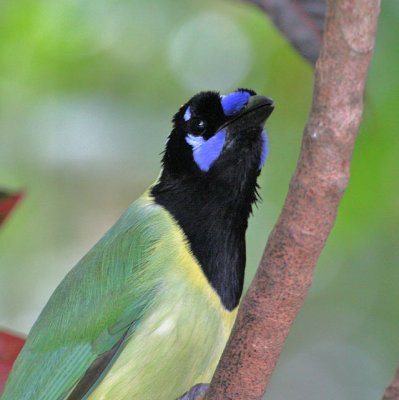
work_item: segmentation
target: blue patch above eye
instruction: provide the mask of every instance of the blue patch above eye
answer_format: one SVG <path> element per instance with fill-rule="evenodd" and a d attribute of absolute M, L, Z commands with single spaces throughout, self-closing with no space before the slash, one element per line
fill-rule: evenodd
<path fill-rule="evenodd" d="M 268 142 L 267 135 L 265 129 L 263 129 L 262 134 L 263 148 L 262 146 L 261 158 L 260 162 L 259 169 L 263 169 L 262 168 L 267 158 L 268 154 Z"/>
<path fill-rule="evenodd" d="M 191 113 L 190 106 L 188 106 L 184 114 L 184 117 L 183 117 L 186 122 L 190 120 L 191 118 Z"/>
<path fill-rule="evenodd" d="M 218 132 L 213 136 L 207 140 L 200 136 L 195 136 L 189 133 L 186 137 L 186 142 L 192 147 L 193 151 L 193 156 L 194 160 L 198 166 L 202 171 L 207 172 L 210 168 L 213 163 L 219 156 L 223 148 L 226 134 L 224 130 Z"/>
<path fill-rule="evenodd" d="M 221 96 L 221 104 L 225 115 L 230 116 L 234 114 L 239 112 L 247 103 L 251 95 L 248 91 L 236 91 L 226 95 Z"/>

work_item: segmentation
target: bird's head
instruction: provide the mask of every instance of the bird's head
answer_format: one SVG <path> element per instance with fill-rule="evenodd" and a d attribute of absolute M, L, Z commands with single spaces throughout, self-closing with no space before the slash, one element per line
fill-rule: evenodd
<path fill-rule="evenodd" d="M 170 176 L 181 177 L 203 177 L 210 175 L 216 180 L 220 177 L 241 178 L 247 174 L 253 174 L 257 176 L 267 156 L 267 136 L 263 127 L 266 120 L 273 110 L 274 104 L 270 98 L 256 95 L 254 91 L 247 89 L 239 89 L 224 96 L 212 91 L 199 93 L 182 106 L 173 118 L 174 127 L 168 139 L 163 160 L 164 170 Z"/>
<path fill-rule="evenodd" d="M 234 92 L 222 96 L 215 92 L 201 92 L 184 104 L 173 118 L 173 129 L 169 136 L 163 158 L 163 172 L 151 192 L 156 203 L 164 207 L 173 217 L 186 236 L 189 246 L 210 283 L 218 294 L 225 308 L 231 311 L 238 305 L 243 288 L 245 264 L 245 232 L 247 228 L 249 215 L 257 196 L 257 179 L 267 156 L 267 137 L 263 125 L 275 106 L 270 98 L 256 95 L 253 90 L 239 89 Z"/>
<path fill-rule="evenodd" d="M 270 98 L 256 95 L 254 91 L 246 89 L 239 89 L 224 96 L 214 92 L 201 92 L 190 99 L 174 116 L 172 132 L 169 136 L 163 158 L 163 170 L 159 179 L 151 191 L 156 203 L 164 207 L 173 217 L 184 233 L 191 249 L 207 278 L 220 297 L 225 308 L 232 310 L 238 305 L 243 286 L 246 254 L 245 245 L 245 234 L 250 213 L 257 196 L 257 178 L 267 156 L 267 139 L 264 123 L 273 110 L 273 102 Z"/>

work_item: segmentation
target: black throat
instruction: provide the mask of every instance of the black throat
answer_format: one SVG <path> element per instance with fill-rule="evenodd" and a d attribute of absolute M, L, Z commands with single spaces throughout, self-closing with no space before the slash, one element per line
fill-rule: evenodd
<path fill-rule="evenodd" d="M 259 173 L 256 169 L 249 177 L 247 173 L 242 178 L 236 177 L 237 185 L 232 185 L 231 180 L 215 175 L 211 171 L 207 174 L 175 176 L 164 170 L 159 181 L 152 189 L 152 194 L 156 202 L 162 206 L 172 214 L 185 234 L 192 251 L 208 280 L 219 296 L 225 308 L 232 311 L 239 303 L 243 288 L 246 258 L 245 234 L 252 205 L 256 199 L 256 180 Z"/>

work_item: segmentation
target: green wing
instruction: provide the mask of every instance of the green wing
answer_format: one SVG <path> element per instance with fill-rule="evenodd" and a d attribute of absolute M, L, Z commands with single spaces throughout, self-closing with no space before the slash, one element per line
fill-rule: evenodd
<path fill-rule="evenodd" d="M 82 398 L 74 393 L 83 391 L 87 387 L 93 389 L 100 372 L 112 362 L 113 355 L 117 353 L 123 345 L 125 340 L 135 329 L 156 295 L 159 283 L 158 263 L 163 261 L 156 253 L 157 243 L 164 237 L 169 225 L 165 222 L 164 211 L 147 197 L 143 196 L 129 207 L 119 220 L 78 264 L 71 270 L 55 291 L 30 332 L 25 345 L 15 364 L 2 396 L 1 400 L 46 400 Z M 82 377 L 89 381 L 82 385 Z"/>

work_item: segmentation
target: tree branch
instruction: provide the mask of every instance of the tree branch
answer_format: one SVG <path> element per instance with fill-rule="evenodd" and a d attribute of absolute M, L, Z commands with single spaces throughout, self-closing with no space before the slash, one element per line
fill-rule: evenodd
<path fill-rule="evenodd" d="M 319 60 L 316 65 L 314 95 L 311 113 L 304 131 L 301 153 L 280 218 L 271 234 L 255 278 L 242 302 L 233 331 L 215 374 L 206 398 L 210 400 L 224 400 L 233 399 L 258 400 L 262 398 L 293 321 L 302 304 L 312 280 L 314 267 L 334 223 L 338 206 L 348 182 L 351 157 L 363 109 L 363 97 L 365 81 L 374 43 L 380 0 L 329 0 L 325 29 Z"/>
<path fill-rule="evenodd" d="M 399 400 L 399 368 L 398 368 L 392 382 L 388 387 L 385 392 L 383 398 L 383 400 Z"/>
<path fill-rule="evenodd" d="M 275 25 L 283 34 L 297 51 L 312 64 L 315 64 L 318 57 L 322 37 L 324 20 L 326 8 L 326 0 L 246 0 L 247 2 L 252 3 L 267 13 Z"/>

